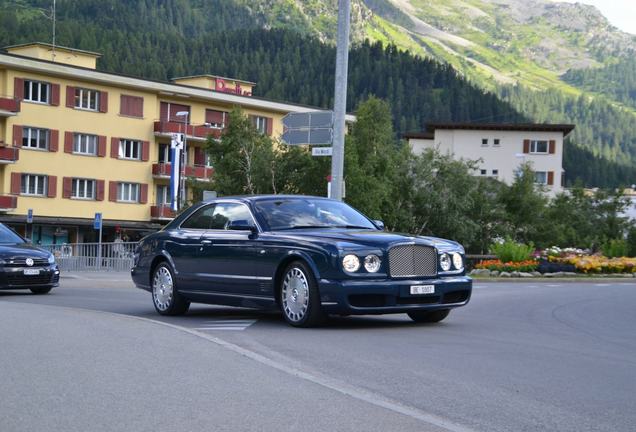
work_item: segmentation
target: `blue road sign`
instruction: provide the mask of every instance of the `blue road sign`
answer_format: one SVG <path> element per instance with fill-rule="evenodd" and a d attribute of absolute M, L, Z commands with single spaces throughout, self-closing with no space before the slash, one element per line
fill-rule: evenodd
<path fill-rule="evenodd" d="M 27 223 L 33 223 L 33 209 L 29 208 L 27 212 Z"/>
<path fill-rule="evenodd" d="M 94 224 L 94 229 L 99 230 L 97 229 L 101 229 L 102 223 L 102 213 L 95 213 Z"/>

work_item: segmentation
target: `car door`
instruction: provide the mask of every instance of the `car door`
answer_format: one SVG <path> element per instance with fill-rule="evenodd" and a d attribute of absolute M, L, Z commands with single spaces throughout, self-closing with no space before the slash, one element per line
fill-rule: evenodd
<path fill-rule="evenodd" d="M 229 229 L 232 222 L 241 221 L 246 221 L 255 226 L 253 217 L 249 209 L 245 204 L 236 202 L 218 202 L 215 207 L 212 217 L 210 229 L 203 234 L 199 273 L 197 277 L 204 285 L 203 290 L 216 293 L 222 293 L 227 295 L 258 294 L 258 280 L 255 276 L 254 264 L 255 250 L 253 236 L 251 231 L 242 231 Z"/>

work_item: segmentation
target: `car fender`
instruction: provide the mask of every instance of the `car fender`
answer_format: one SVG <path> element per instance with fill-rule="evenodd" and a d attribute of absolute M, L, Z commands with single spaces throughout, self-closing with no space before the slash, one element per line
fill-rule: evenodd
<path fill-rule="evenodd" d="M 295 258 L 303 260 L 309 266 L 313 273 L 316 280 L 320 280 L 320 272 L 318 267 L 314 259 L 310 254 L 305 251 L 296 249 L 292 249 L 285 255 L 279 264 L 279 269 L 283 263 L 289 262 Z"/>

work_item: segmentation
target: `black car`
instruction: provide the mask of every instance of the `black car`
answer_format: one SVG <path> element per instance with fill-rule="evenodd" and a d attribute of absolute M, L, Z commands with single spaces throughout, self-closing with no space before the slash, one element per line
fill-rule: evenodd
<path fill-rule="evenodd" d="M 53 255 L 49 252 L 34 246 L 6 226 L 0 223 L 0 290 L 30 289 L 35 294 L 45 294 L 50 292 L 52 288 L 58 286 L 60 273 Z"/>
<path fill-rule="evenodd" d="M 184 314 L 192 302 L 256 308 L 280 307 L 286 320 L 293 326 L 309 326 L 317 324 L 327 315 L 407 313 L 416 322 L 437 322 L 445 319 L 451 309 L 465 305 L 470 299 L 473 281 L 464 274 L 464 248 L 456 242 L 437 238 L 414 236 L 385 232 L 381 221 L 372 221 L 343 202 L 317 197 L 269 195 L 218 199 L 198 204 L 185 211 L 160 231 L 144 238 L 138 245 L 131 274 L 137 287 L 150 291 L 157 312 L 163 315 Z"/>

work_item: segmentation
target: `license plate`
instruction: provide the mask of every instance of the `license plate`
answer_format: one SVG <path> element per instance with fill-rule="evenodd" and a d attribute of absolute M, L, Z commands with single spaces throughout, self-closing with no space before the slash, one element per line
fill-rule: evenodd
<path fill-rule="evenodd" d="M 415 286 L 410 286 L 410 294 L 413 295 L 430 294 L 434 294 L 435 292 L 435 286 L 433 285 L 413 285 Z"/>
<path fill-rule="evenodd" d="M 40 269 L 24 269 L 24 275 L 39 275 L 40 273 Z"/>

